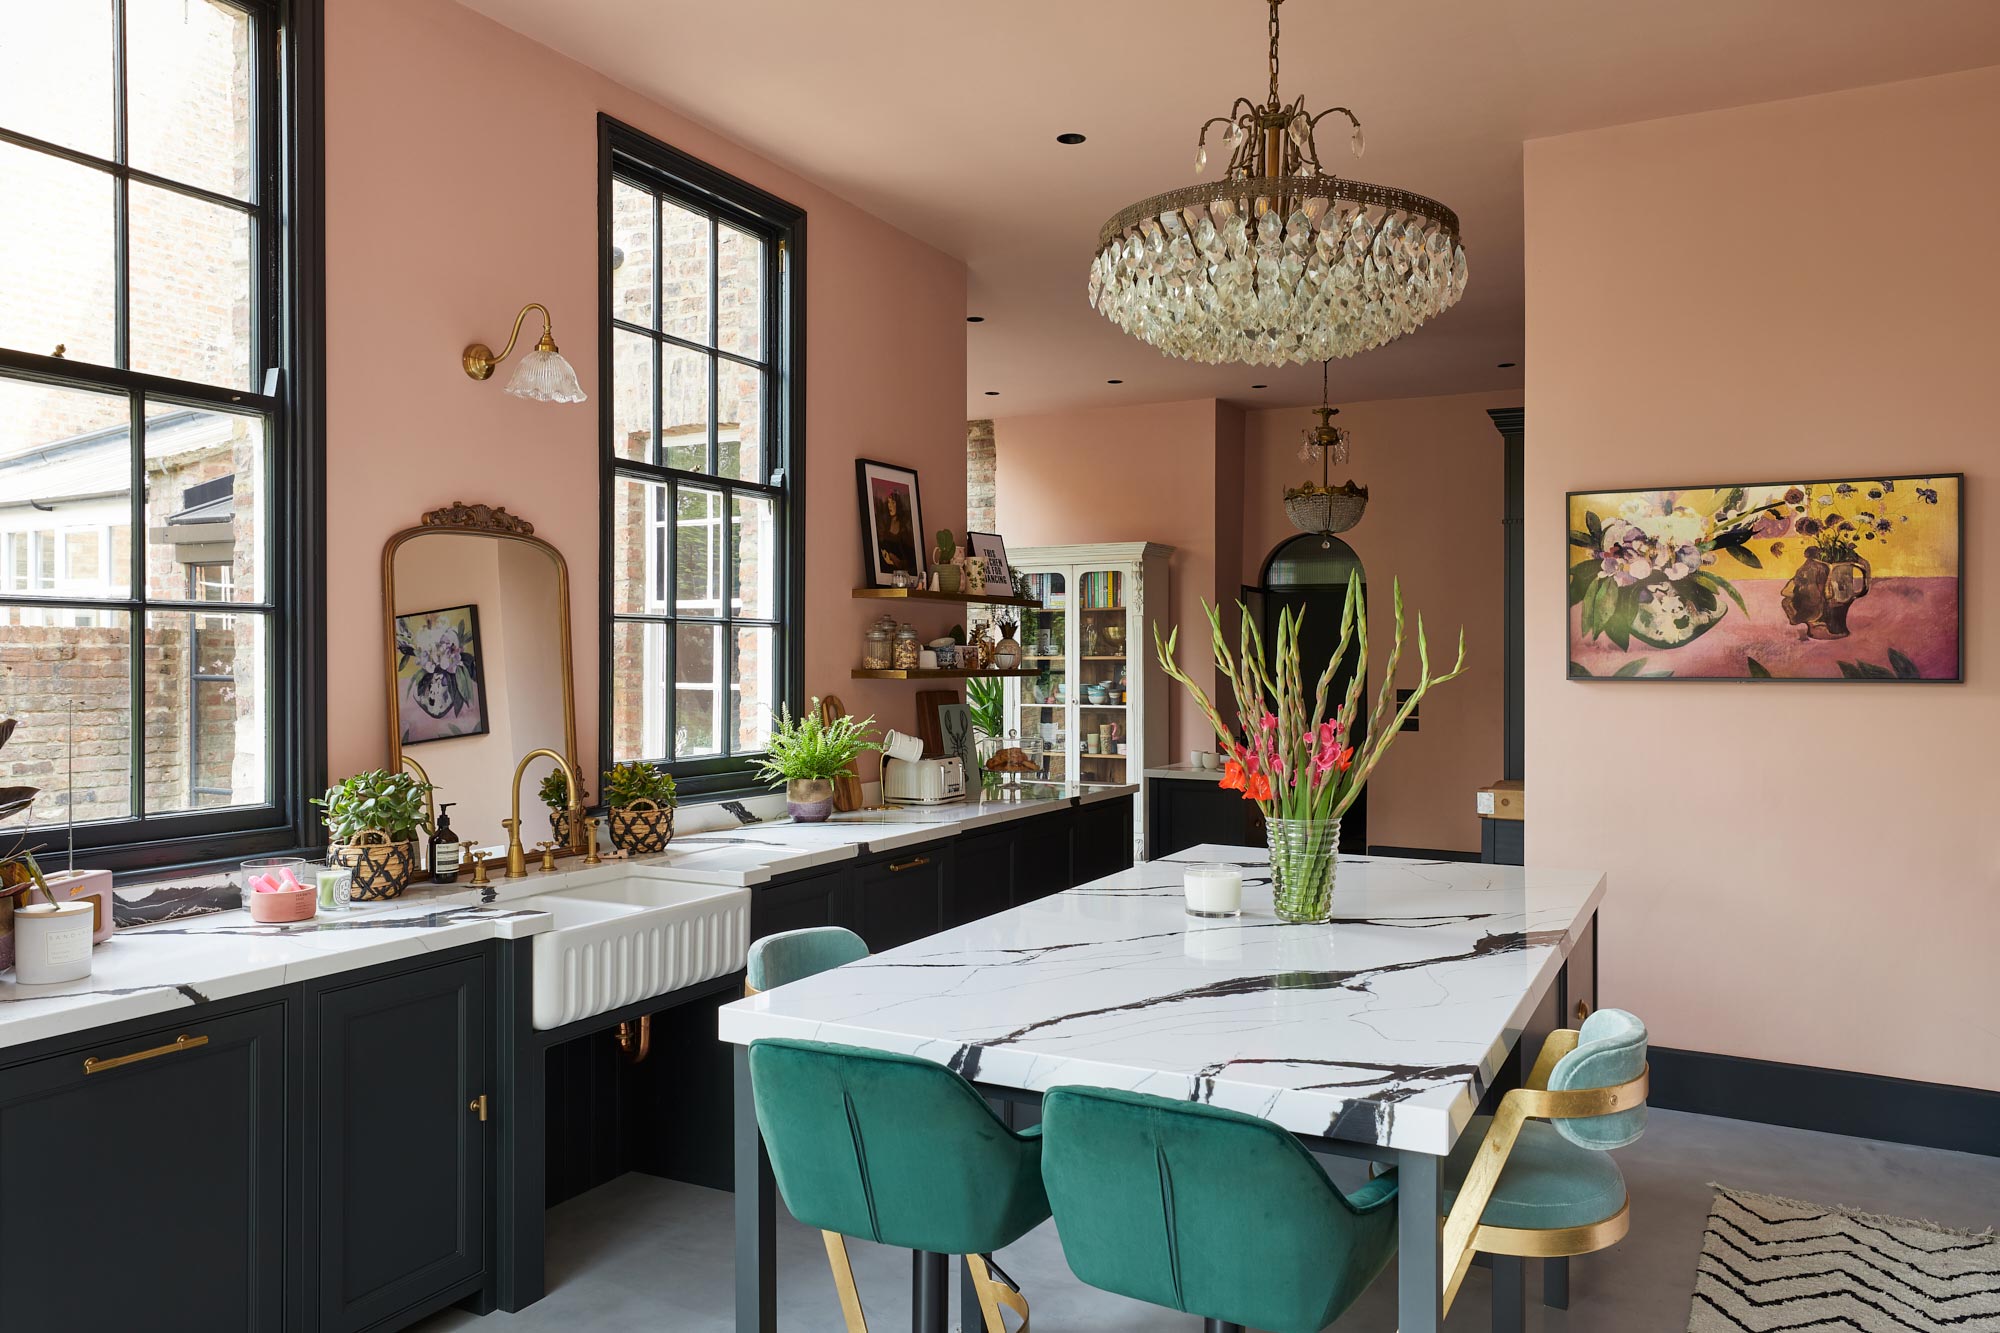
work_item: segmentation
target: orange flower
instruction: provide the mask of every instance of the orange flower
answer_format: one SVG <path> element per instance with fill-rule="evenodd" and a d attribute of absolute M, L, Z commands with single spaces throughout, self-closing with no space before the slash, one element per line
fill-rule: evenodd
<path fill-rule="evenodd" d="M 1246 790 L 1246 771 L 1241 763 L 1232 759 L 1225 763 L 1223 776 L 1218 786 L 1223 789 Z"/>
<path fill-rule="evenodd" d="M 1245 799 L 1256 800 L 1270 800 L 1273 794 L 1270 780 L 1265 774 L 1257 773 L 1248 776 L 1244 792 Z"/>
<path fill-rule="evenodd" d="M 1336 768 L 1342 772 L 1348 771 L 1352 764 L 1354 756 L 1354 750 L 1351 746 L 1341 752 L 1335 763 Z"/>

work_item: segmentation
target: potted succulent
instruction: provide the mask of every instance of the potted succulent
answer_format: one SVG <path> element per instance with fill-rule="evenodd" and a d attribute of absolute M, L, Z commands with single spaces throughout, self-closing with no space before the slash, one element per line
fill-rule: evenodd
<path fill-rule="evenodd" d="M 852 774 L 854 762 L 864 750 L 880 750 L 880 744 L 868 738 L 874 717 L 858 720 L 844 716 L 824 721 L 816 697 L 805 714 L 794 720 L 785 706 L 776 712 L 767 754 L 758 775 L 776 785 L 785 784 L 789 816 L 802 823 L 827 820 L 834 808 L 834 779 Z"/>
<path fill-rule="evenodd" d="M 567 781 L 560 768 L 552 768 L 539 784 L 538 795 L 550 812 L 550 820 L 553 836 L 560 847 L 573 847 L 568 812 L 571 805 Z M 587 801 L 587 790 L 578 792 L 577 806 L 581 808 Z"/>
<path fill-rule="evenodd" d="M 953 534 L 950 529 L 940 529 L 936 535 L 936 547 L 934 553 L 934 567 L 937 574 L 940 592 L 955 594 L 960 591 L 961 568 L 955 563 L 956 546 Z"/>
<path fill-rule="evenodd" d="M 352 897 L 360 901 L 395 898 L 405 890 L 418 864 L 418 836 L 432 831 L 427 807 L 435 787 L 411 774 L 377 769 L 352 776 L 330 787 L 324 796 L 312 802 L 322 808 L 328 832 L 330 858 L 353 871 Z"/>
<path fill-rule="evenodd" d="M 651 764 L 634 761 L 617 765 L 603 774 L 602 793 L 608 809 L 607 819 L 611 841 L 620 850 L 636 856 L 663 852 L 673 835 L 674 811 L 677 804 L 676 784 L 672 775 Z"/>

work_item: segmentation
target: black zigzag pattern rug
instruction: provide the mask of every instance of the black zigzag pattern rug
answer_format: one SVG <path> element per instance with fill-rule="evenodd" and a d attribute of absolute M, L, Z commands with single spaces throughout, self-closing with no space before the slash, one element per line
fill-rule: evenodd
<path fill-rule="evenodd" d="M 1703 1333 L 2000 1333 L 2000 1236 L 1943 1229 L 1919 1220 L 1877 1216 L 1717 1186 L 1704 1234 L 1688 1330 Z"/>

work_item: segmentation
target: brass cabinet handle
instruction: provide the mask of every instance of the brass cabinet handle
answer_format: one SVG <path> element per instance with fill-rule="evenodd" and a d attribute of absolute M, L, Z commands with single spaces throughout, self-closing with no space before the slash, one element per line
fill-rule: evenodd
<path fill-rule="evenodd" d="M 1576 1004 L 1575 1013 L 1576 1018 L 1579 1023 L 1588 1018 L 1592 1011 L 1587 1001 L 1579 999 Z"/>
<path fill-rule="evenodd" d="M 93 1074 L 161 1056 L 202 1047 L 208 1044 L 209 1039 L 206 1035 L 191 1037 L 182 1033 L 174 1042 L 116 1057 L 102 1059 L 94 1057 L 86 1058 L 83 1063 L 86 1075 Z"/>
<path fill-rule="evenodd" d="M 488 1121 L 488 1098 L 486 1094 L 482 1094 L 469 1103 L 469 1109 L 475 1112 L 482 1123 Z"/>
<path fill-rule="evenodd" d="M 892 872 L 899 872 L 928 865 L 930 861 L 929 856 L 919 856 L 900 862 L 891 863 L 888 869 Z"/>

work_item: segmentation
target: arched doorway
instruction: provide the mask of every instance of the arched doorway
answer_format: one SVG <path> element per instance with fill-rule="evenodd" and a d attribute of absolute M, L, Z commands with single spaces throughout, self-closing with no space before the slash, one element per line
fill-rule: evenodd
<path fill-rule="evenodd" d="M 1333 534 L 1303 533 L 1277 544 L 1264 560 L 1258 586 L 1245 588 L 1245 603 L 1255 617 L 1267 645 L 1273 644 L 1280 612 L 1289 608 L 1295 618 L 1304 615 L 1298 642 L 1303 673 L 1310 691 L 1337 647 L 1348 579 L 1358 573 L 1366 592 L 1366 574 L 1360 558 L 1348 544 Z M 1366 853 L 1366 788 L 1343 817 L 1339 850 L 1353 854 Z M 1365 665 L 1351 648 L 1329 697 L 1342 700 L 1357 670 L 1363 671 L 1363 701 L 1357 727 L 1365 729 L 1367 708 Z"/>

